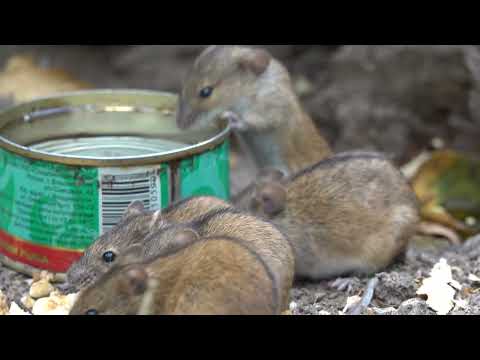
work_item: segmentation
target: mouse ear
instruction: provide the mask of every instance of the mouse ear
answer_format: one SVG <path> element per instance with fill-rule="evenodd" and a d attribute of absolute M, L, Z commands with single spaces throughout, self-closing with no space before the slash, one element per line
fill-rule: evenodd
<path fill-rule="evenodd" d="M 143 202 L 139 201 L 135 201 L 131 203 L 126 210 L 123 216 L 123 220 L 124 220 L 133 216 L 139 215 L 145 212 L 145 208 Z"/>
<path fill-rule="evenodd" d="M 284 210 L 286 206 L 287 194 L 285 187 L 279 184 L 274 183 L 270 183 L 262 186 L 257 193 L 257 200 L 265 214 L 270 216 L 274 216 L 278 214 Z"/>
<path fill-rule="evenodd" d="M 140 265 L 135 265 L 125 270 L 120 280 L 119 285 L 119 291 L 123 294 L 131 296 L 137 296 L 143 294 L 147 289 L 148 279 L 148 275 L 145 269 Z"/>
<path fill-rule="evenodd" d="M 179 231 L 174 235 L 175 247 L 178 248 L 184 247 L 196 241 L 201 237 L 199 235 L 195 230 L 191 229 L 183 229 Z"/>
<path fill-rule="evenodd" d="M 252 72 L 258 76 L 264 73 L 270 64 L 272 58 L 270 54 L 266 50 L 262 49 L 248 49 L 248 51 L 244 51 L 239 57 L 238 61 L 241 68 L 248 70 Z"/>

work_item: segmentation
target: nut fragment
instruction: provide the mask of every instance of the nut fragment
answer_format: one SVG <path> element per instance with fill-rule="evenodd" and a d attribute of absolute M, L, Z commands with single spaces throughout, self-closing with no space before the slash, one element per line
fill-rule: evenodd
<path fill-rule="evenodd" d="M 42 298 L 36 301 L 33 307 L 32 313 L 35 315 L 68 315 L 73 305 L 77 298 L 78 294 L 62 295 L 56 291 L 51 293 L 50 297 L 46 298 Z"/>
<path fill-rule="evenodd" d="M 0 289 L 0 315 L 5 315 L 8 313 L 9 309 L 7 298 Z"/>
<path fill-rule="evenodd" d="M 41 298 L 35 302 L 32 312 L 35 315 L 68 315 L 68 310 L 58 306 L 60 305 L 50 298 Z"/>
<path fill-rule="evenodd" d="M 43 298 L 48 296 L 55 290 L 53 286 L 45 279 L 42 279 L 38 281 L 33 283 L 30 289 L 29 293 L 30 297 L 34 298 L 35 299 Z"/>
<path fill-rule="evenodd" d="M 43 271 L 38 271 L 34 272 L 33 277 L 33 282 L 37 282 L 41 280 L 45 280 L 48 282 L 53 282 L 54 278 L 55 278 L 54 274 L 47 272 L 49 271 L 41 270 Z"/>

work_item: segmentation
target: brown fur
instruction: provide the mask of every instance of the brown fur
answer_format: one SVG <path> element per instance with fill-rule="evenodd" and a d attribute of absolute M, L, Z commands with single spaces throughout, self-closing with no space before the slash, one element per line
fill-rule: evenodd
<path fill-rule="evenodd" d="M 132 264 L 115 268 L 104 276 L 93 286 L 83 291 L 71 311 L 70 315 L 82 315 L 93 309 L 100 314 L 127 315 L 139 314 L 152 315 L 267 315 L 280 314 L 273 277 L 259 256 L 242 241 L 229 238 L 211 238 L 191 245 L 176 252 L 157 258 L 147 264 Z"/>
<path fill-rule="evenodd" d="M 70 268 L 67 273 L 67 280 L 69 286 L 80 289 L 94 283 L 98 277 L 105 273 L 118 261 L 122 260 L 123 253 L 131 246 L 135 244 L 142 243 L 149 234 L 164 226 L 164 223 L 173 221 L 180 222 L 185 222 L 190 221 L 199 216 L 217 208 L 228 208 L 232 206 L 225 201 L 213 197 L 204 196 L 187 199 L 179 202 L 160 212 L 154 212 L 146 211 L 141 203 L 136 202 L 131 204 L 120 223 L 109 232 L 99 237 L 90 247 L 86 249 L 82 257 L 75 263 Z M 112 251 L 116 256 L 115 262 L 109 264 L 105 263 L 102 257 L 106 251 Z"/>
<path fill-rule="evenodd" d="M 186 77 L 180 98 L 177 119 L 178 126 L 184 128 L 208 126 L 214 124 L 224 113 L 234 113 L 239 122 L 238 129 L 242 129 L 240 133 L 253 149 L 259 167 L 281 166 L 290 171 L 297 171 L 331 155 L 331 150 L 327 142 L 318 132 L 310 117 L 304 111 L 293 89 L 290 77 L 285 67 L 264 50 L 233 46 L 213 46 L 204 51 L 198 58 Z M 207 86 L 214 87 L 212 95 L 206 99 L 199 96 L 200 91 Z"/>
<path fill-rule="evenodd" d="M 370 273 L 375 272 L 387 266 L 404 251 L 410 238 L 414 233 L 419 220 L 417 199 L 406 180 L 394 166 L 380 154 L 356 152 L 340 154 L 318 163 L 290 177 L 274 180 L 260 177 L 257 183 L 235 200 L 236 205 L 268 219 L 282 230 L 289 238 L 295 250 L 296 256 L 296 276 L 314 279 L 323 279 L 353 273 Z M 268 199 L 282 208 L 279 213 L 272 212 L 265 204 Z M 284 197 L 278 198 L 278 192 Z"/>
<path fill-rule="evenodd" d="M 274 225 L 250 215 L 239 212 L 233 209 L 219 209 L 210 212 L 188 223 L 167 225 L 145 239 L 142 251 L 142 258 L 146 258 L 164 253 L 195 242 L 199 239 L 207 237 L 217 236 L 238 238 L 251 245 L 252 249 L 262 258 L 272 272 L 278 287 L 280 301 L 283 310 L 287 307 L 289 292 L 293 282 L 294 272 L 295 267 L 293 250 L 287 239 L 283 235 Z M 192 236 L 192 232 L 198 235 Z"/>

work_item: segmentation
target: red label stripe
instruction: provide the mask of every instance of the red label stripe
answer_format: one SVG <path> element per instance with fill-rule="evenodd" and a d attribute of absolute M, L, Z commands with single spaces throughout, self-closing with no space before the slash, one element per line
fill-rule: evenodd
<path fill-rule="evenodd" d="M 82 251 L 66 250 L 61 250 L 43 246 L 35 245 L 26 241 L 13 236 L 1 230 L 0 231 L 0 252 L 11 259 L 37 268 L 50 271 L 56 273 L 65 273 L 73 262 L 77 261 L 82 255 Z"/>

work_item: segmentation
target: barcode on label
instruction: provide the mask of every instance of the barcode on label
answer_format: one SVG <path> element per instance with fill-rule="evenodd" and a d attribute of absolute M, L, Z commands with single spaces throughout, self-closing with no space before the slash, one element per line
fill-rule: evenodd
<path fill-rule="evenodd" d="M 118 224 L 129 205 L 135 201 L 141 201 L 147 210 L 158 210 L 161 206 L 160 168 L 150 168 L 125 171 L 118 169 L 102 169 L 100 172 L 100 181 L 101 187 L 99 196 L 100 210 L 100 233 L 105 233 Z"/>

